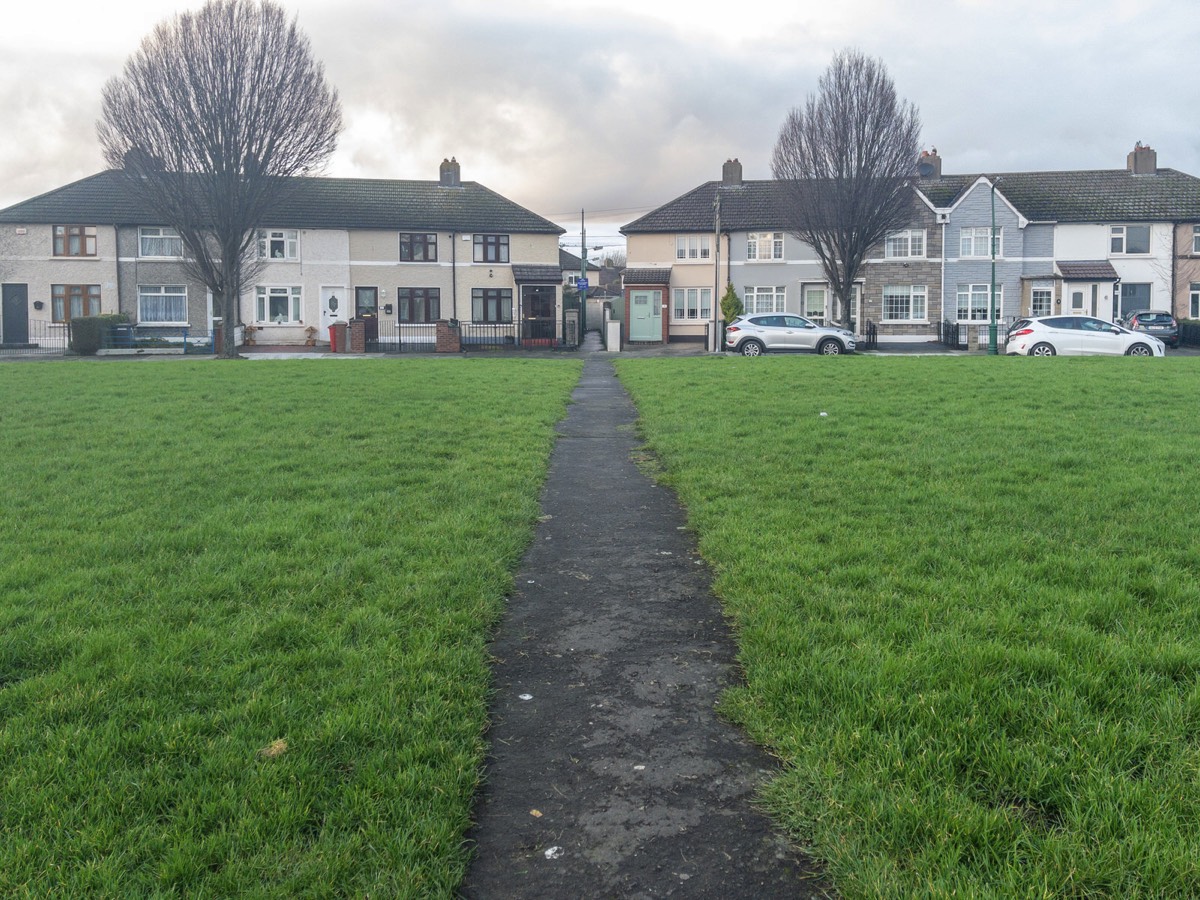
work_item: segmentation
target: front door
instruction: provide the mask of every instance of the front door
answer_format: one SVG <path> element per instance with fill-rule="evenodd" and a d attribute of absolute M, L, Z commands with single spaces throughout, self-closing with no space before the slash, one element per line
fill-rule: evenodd
<path fill-rule="evenodd" d="M 355 317 L 363 319 L 365 324 L 364 332 L 366 341 L 373 342 L 378 340 L 378 287 L 356 287 L 355 292 Z"/>
<path fill-rule="evenodd" d="M 346 300 L 347 292 L 344 286 L 322 286 L 321 291 L 321 298 L 320 305 L 321 313 L 320 340 L 328 339 L 330 326 L 339 322 L 343 323 L 347 322 L 349 317 L 348 304 Z"/>
<path fill-rule="evenodd" d="M 634 341 L 662 341 L 661 291 L 630 291 L 630 323 L 629 340 Z"/>
<path fill-rule="evenodd" d="M 523 343 L 539 345 L 553 345 L 556 334 L 556 287 L 549 285 L 527 286 L 522 289 L 522 314 L 523 318 L 522 335 Z"/>
<path fill-rule="evenodd" d="M 26 344 L 29 340 L 28 317 L 28 296 L 26 284 L 4 284 L 2 291 L 2 332 L 0 332 L 0 341 L 9 344 Z"/>

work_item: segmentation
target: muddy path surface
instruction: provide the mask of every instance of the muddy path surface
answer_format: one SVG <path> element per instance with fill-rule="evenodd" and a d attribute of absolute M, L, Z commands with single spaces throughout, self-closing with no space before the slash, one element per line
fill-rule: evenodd
<path fill-rule="evenodd" d="M 717 716 L 714 707 L 722 690 L 736 679 L 735 648 L 675 496 L 638 470 L 635 410 L 607 358 L 589 357 L 555 448 L 543 497 L 544 516 L 517 578 L 517 588 L 493 645 L 495 686 L 485 783 L 475 808 L 474 860 L 460 892 L 467 898 L 699 897 L 746 898 L 830 896 L 832 891 L 803 853 L 785 840 L 753 805 L 754 790 L 776 769 L 774 761 Z"/>

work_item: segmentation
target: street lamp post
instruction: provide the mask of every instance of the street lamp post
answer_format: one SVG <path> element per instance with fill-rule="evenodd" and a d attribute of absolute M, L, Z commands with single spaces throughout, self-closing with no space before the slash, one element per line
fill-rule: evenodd
<path fill-rule="evenodd" d="M 997 179 L 993 177 L 991 184 L 991 225 L 989 234 L 991 265 L 991 275 L 989 304 L 990 314 L 988 349 L 988 355 L 998 355 L 998 315 L 996 301 L 996 235 L 995 212 L 995 196 Z"/>

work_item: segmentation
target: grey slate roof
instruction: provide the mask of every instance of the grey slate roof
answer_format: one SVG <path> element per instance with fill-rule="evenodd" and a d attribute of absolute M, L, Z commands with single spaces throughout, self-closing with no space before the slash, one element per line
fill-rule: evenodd
<path fill-rule="evenodd" d="M 1107 170 L 980 174 L 991 179 L 1000 179 L 996 189 L 1031 222 L 1100 223 L 1130 221 L 1200 221 L 1200 179 L 1172 169 L 1160 169 L 1153 175 L 1133 175 L 1127 169 Z M 935 179 L 921 179 L 918 186 L 936 207 L 952 206 L 982 175 L 946 175 Z"/>
<path fill-rule="evenodd" d="M 1135 175 L 1123 170 L 1044 172 L 992 174 L 985 177 L 1001 179 L 996 189 L 1030 221 L 1045 222 L 1200 221 L 1200 178 L 1170 169 L 1159 169 L 1156 175 Z M 724 187 L 720 181 L 707 182 L 621 228 L 622 234 L 700 232 L 714 230 L 714 200 L 720 191 L 722 230 L 785 230 L 787 226 L 779 204 L 780 192 L 776 181 L 746 181 L 736 187 Z M 982 175 L 948 175 L 919 181 L 918 188 L 938 208 L 951 207 Z"/>
<path fill-rule="evenodd" d="M 670 284 L 671 268 L 627 268 L 623 274 L 624 285 L 635 285 Z"/>
<path fill-rule="evenodd" d="M 1112 264 L 1106 260 L 1086 261 L 1058 261 L 1056 265 L 1059 272 L 1066 281 L 1116 281 L 1119 276 Z"/>
<path fill-rule="evenodd" d="M 474 232 L 485 231 L 549 234 L 563 234 L 565 229 L 475 182 L 462 182 L 460 187 L 443 187 L 436 181 L 330 178 L 294 178 L 291 189 L 261 225 L 277 227 L 404 230 L 409 229 Z M 0 210 L 0 222 L 23 224 L 160 224 L 153 213 L 141 206 L 124 184 L 125 174 L 111 169 Z"/>
<path fill-rule="evenodd" d="M 514 263 L 511 268 L 515 282 L 519 284 L 528 283 L 556 283 L 562 280 L 562 270 L 560 266 L 541 264 L 518 264 Z"/>
<path fill-rule="evenodd" d="M 560 248 L 559 252 L 560 266 L 563 270 L 577 272 L 580 270 L 581 261 L 580 257 L 570 253 L 564 249 Z M 586 271 L 590 272 L 595 271 L 599 271 L 600 267 L 588 260 Z"/>
<path fill-rule="evenodd" d="M 737 187 L 724 187 L 720 181 L 708 182 L 654 210 L 620 229 L 623 234 L 640 233 L 702 232 L 714 230 L 714 205 L 719 190 L 721 198 L 721 230 L 780 229 L 785 227 L 785 219 L 778 205 L 778 184 L 771 180 L 758 181 L 745 181 Z"/>

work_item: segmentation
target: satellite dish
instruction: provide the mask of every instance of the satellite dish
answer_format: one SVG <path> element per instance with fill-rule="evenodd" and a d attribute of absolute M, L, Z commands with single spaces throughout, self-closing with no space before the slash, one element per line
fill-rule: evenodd
<path fill-rule="evenodd" d="M 926 162 L 921 162 L 918 166 L 918 172 L 921 177 L 929 177 L 935 174 L 935 167 L 932 163 Z"/>

